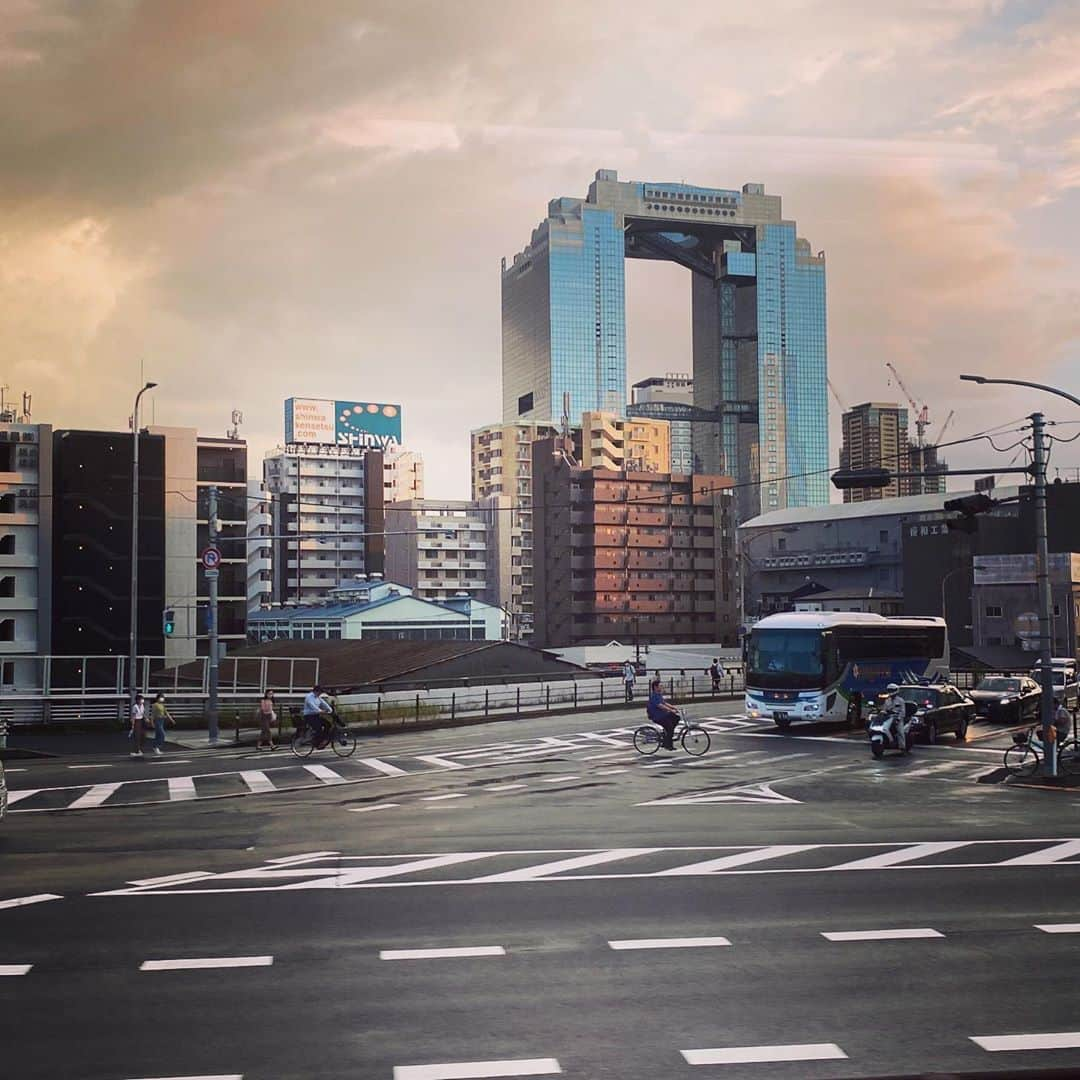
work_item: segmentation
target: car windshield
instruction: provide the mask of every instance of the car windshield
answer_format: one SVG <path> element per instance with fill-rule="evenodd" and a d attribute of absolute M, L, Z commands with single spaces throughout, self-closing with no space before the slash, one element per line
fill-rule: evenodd
<path fill-rule="evenodd" d="M 1067 673 L 1062 671 L 1054 671 L 1052 674 L 1052 681 L 1054 686 L 1062 686 L 1065 684 L 1067 677 Z"/>
<path fill-rule="evenodd" d="M 991 677 L 982 679 L 975 689 L 981 691 L 986 691 L 998 693 L 1015 693 L 1019 692 L 1021 688 L 1019 679 L 999 677 Z"/>
<path fill-rule="evenodd" d="M 937 702 L 937 691 L 924 687 L 909 686 L 911 687 L 901 687 L 898 691 L 898 695 L 902 700 L 916 703 L 921 706 L 935 706 Z"/>

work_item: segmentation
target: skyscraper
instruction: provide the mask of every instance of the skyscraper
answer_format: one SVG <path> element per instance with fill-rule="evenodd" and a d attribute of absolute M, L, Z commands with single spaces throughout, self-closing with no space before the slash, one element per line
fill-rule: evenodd
<path fill-rule="evenodd" d="M 796 234 L 796 223 L 782 218 L 780 196 L 766 195 L 762 184 L 744 184 L 741 190 L 697 187 L 685 184 L 620 182 L 614 170 L 599 170 L 585 198 L 556 198 L 524 249 L 503 265 L 503 422 L 558 421 L 568 392 L 570 417 L 588 410 L 622 410 L 626 402 L 625 257 L 676 261 L 691 271 L 694 405 L 710 414 L 693 425 L 694 470 L 733 476 L 739 485 L 739 515 L 744 519 L 765 510 L 827 503 L 829 458 L 827 429 L 825 259 Z"/>
<path fill-rule="evenodd" d="M 840 469 L 886 468 L 892 472 L 905 473 L 910 470 L 908 447 L 908 410 L 894 402 L 868 402 L 853 407 L 842 414 L 842 443 L 840 453 Z M 859 502 L 910 494 L 905 481 L 894 478 L 887 486 L 880 488 L 860 488 L 843 490 L 843 502 Z"/>

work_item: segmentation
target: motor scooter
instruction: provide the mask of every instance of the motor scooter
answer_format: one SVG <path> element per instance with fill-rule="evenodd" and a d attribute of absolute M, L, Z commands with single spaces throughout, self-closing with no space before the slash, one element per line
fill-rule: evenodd
<path fill-rule="evenodd" d="M 891 712 L 887 712 L 879 705 L 870 718 L 867 725 L 871 752 L 875 759 L 880 759 L 886 749 L 901 750 L 897 726 L 900 721 L 898 716 Z M 905 702 L 905 726 L 906 734 L 902 753 L 910 753 L 912 746 L 912 741 L 909 725 L 911 719 L 917 709 L 916 702 Z"/>

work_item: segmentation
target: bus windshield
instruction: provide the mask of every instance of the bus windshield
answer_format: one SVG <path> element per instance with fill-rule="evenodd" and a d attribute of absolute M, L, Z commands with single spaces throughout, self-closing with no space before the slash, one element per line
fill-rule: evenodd
<path fill-rule="evenodd" d="M 747 654 L 747 685 L 765 688 L 813 689 L 823 687 L 825 671 L 822 646 L 822 631 L 806 629 L 755 629 L 751 631 Z"/>

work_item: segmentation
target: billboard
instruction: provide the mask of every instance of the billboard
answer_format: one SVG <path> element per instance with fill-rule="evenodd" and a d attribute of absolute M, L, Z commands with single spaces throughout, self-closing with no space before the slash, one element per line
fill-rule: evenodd
<path fill-rule="evenodd" d="M 309 444 L 366 447 L 385 449 L 401 445 L 401 405 L 393 404 L 345 400 L 290 398 L 285 401 L 285 443 L 290 444 Z"/>

